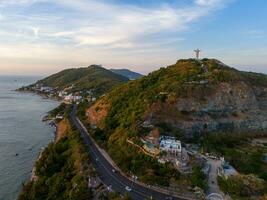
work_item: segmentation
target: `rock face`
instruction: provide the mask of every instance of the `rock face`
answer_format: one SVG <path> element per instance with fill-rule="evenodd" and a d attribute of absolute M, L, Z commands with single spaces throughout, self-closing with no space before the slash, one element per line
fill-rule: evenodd
<path fill-rule="evenodd" d="M 220 83 L 211 95 L 202 97 L 201 101 L 197 98 L 194 97 L 190 98 L 179 98 L 177 102 L 173 105 L 164 104 L 154 111 L 150 120 L 154 124 L 163 121 L 177 128 L 190 135 L 200 134 L 204 132 L 229 131 L 233 130 L 246 131 L 254 131 L 267 130 L 267 92 L 266 88 L 254 87 L 242 81 L 233 84 L 227 83 Z"/>

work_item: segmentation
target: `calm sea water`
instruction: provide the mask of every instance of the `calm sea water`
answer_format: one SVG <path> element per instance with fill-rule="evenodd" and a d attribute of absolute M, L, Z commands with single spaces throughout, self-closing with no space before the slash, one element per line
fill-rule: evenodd
<path fill-rule="evenodd" d="M 39 78 L 37 77 L 13 77 L 9 76 L 3 77 L 0 76 L 0 200 L 16 200 L 23 182 L 27 181 L 30 176 L 31 170 L 41 148 L 46 146 L 54 137 L 54 129 L 42 122 L 42 117 L 50 110 L 57 106 L 57 102 L 51 100 L 47 100 L 37 95 L 24 93 L 14 92 L 15 89 L 34 82 Z"/>

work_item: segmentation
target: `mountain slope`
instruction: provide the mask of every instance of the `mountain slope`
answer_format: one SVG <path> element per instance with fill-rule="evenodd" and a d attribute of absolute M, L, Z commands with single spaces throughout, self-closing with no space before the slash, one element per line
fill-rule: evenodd
<path fill-rule="evenodd" d="M 92 65 L 86 68 L 68 69 L 62 71 L 39 81 L 37 83 L 52 87 L 64 88 L 73 85 L 73 90 L 81 90 L 94 89 L 96 94 L 100 95 L 108 91 L 115 86 L 126 82 L 130 80 L 123 76 L 119 75 L 99 66 L 95 65 Z"/>
<path fill-rule="evenodd" d="M 126 77 L 131 80 L 135 80 L 141 78 L 143 75 L 139 73 L 131 71 L 127 69 L 111 69 L 109 70 L 115 73 Z"/>
<path fill-rule="evenodd" d="M 156 159 L 147 158 L 144 154 L 140 154 L 133 144 L 138 145 L 144 145 L 141 139 L 150 138 L 152 133 L 156 140 L 159 135 L 169 135 L 178 137 L 180 139 L 199 137 L 201 135 L 218 131 L 234 134 L 237 132 L 250 132 L 267 130 L 267 75 L 239 71 L 229 67 L 218 61 L 213 59 L 204 59 L 200 61 L 190 59 L 188 60 L 180 60 L 175 64 L 166 68 L 162 68 L 140 79 L 126 83 L 116 88 L 96 101 L 94 105 L 87 109 L 86 115 L 89 123 L 98 127 L 94 135 L 100 145 L 104 146 L 114 161 L 126 172 L 134 172 L 139 178 L 139 180 L 152 185 L 161 182 L 162 185 L 169 185 L 172 175 L 165 176 L 169 170 L 163 170 L 164 166 L 158 164 Z"/>
<path fill-rule="evenodd" d="M 171 130 L 175 130 L 187 136 L 199 135 L 208 132 L 237 130 L 238 131 L 258 131 L 267 129 L 267 76 L 262 74 L 243 72 L 237 70 L 229 67 L 217 60 L 213 59 L 204 59 L 200 61 L 190 59 L 188 60 L 180 60 L 174 65 L 156 71 L 138 80 L 130 82 L 117 88 L 104 97 L 99 100 L 95 105 L 88 109 L 87 114 L 91 123 L 97 124 L 109 134 L 110 139 L 117 134 L 126 134 L 126 137 L 134 137 L 146 134 L 142 130 L 142 124 L 145 122 L 159 128 L 165 128 L 165 134 Z"/>

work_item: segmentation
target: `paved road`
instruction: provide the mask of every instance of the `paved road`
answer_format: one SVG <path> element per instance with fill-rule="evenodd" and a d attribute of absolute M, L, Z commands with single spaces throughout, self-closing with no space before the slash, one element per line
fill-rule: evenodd
<path fill-rule="evenodd" d="M 216 195 L 214 195 L 214 198 L 212 199 L 223 199 L 223 194 L 220 190 L 217 179 L 219 166 L 221 166 L 221 162 L 220 160 L 216 160 L 210 159 L 208 157 L 207 161 L 210 166 L 210 170 L 208 180 L 208 184 L 209 188 L 208 191 L 208 195 L 217 194 L 217 198 L 215 198 Z"/>
<path fill-rule="evenodd" d="M 72 122 L 79 131 L 83 140 L 86 145 L 92 160 L 92 163 L 97 171 L 100 175 L 101 180 L 106 186 L 111 187 L 112 190 L 121 193 L 125 193 L 127 192 L 125 188 L 127 185 L 133 189 L 129 193 L 130 197 L 135 200 L 151 199 L 162 200 L 187 200 L 190 198 L 180 197 L 173 197 L 170 195 L 157 191 L 151 189 L 143 186 L 134 182 L 122 175 L 118 172 L 112 173 L 113 167 L 106 159 L 99 150 L 93 140 L 88 133 L 86 129 L 76 116 L 76 112 L 77 106 L 75 105 L 72 112 L 70 116 Z"/>

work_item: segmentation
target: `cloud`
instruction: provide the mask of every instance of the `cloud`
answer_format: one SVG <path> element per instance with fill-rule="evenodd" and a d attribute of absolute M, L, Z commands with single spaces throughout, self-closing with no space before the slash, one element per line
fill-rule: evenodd
<path fill-rule="evenodd" d="M 209 16 L 221 7 L 227 0 L 188 0 L 189 4 L 169 4 L 165 2 L 159 3 L 152 6 L 141 6 L 137 4 L 121 4 L 114 0 L 4 0 L 0 0 L 0 8 L 5 18 L 0 22 L 0 41 L 1 45 L 0 50 L 0 60 L 9 59 L 7 62 L 18 59 L 18 63 L 23 62 L 28 63 L 32 62 L 36 65 L 38 59 L 41 67 L 47 63 L 52 65 L 52 61 L 57 64 L 64 65 L 67 63 L 73 63 L 79 65 L 86 63 L 97 63 L 118 65 L 130 63 L 137 66 L 141 59 L 144 66 L 151 66 L 155 63 L 163 64 L 172 58 L 177 58 L 177 53 L 180 43 L 187 39 L 183 33 L 190 29 L 194 23 L 200 22 L 205 17 Z"/>
<path fill-rule="evenodd" d="M 222 0 L 195 0 L 195 2 L 197 5 L 204 6 L 209 6 L 218 5 L 222 3 Z"/>
<path fill-rule="evenodd" d="M 149 35 L 172 32 L 180 32 L 188 29 L 191 23 L 195 22 L 208 15 L 220 5 L 222 4 L 223 0 L 196 0 L 193 5 L 190 5 L 182 7 L 173 7 L 165 3 L 153 8 L 144 8 L 136 6 L 122 5 L 111 4 L 105 1 L 87 1 L 87 2 L 79 0 L 63 0 L 65 1 L 56 2 L 65 7 L 66 6 L 84 14 L 87 18 L 89 22 L 86 22 L 82 20 L 78 21 L 81 25 L 75 29 L 71 27 L 65 31 L 59 31 L 51 34 L 51 36 L 63 38 L 64 37 L 72 40 L 77 45 L 100 46 L 111 47 L 113 46 L 117 48 L 118 46 L 131 48 L 135 47 L 137 43 L 144 42 L 142 38 Z"/>
<path fill-rule="evenodd" d="M 27 34 L 27 27 L 32 30 L 35 38 L 39 38 L 39 30 L 42 29 L 43 40 L 48 40 L 69 41 L 70 45 L 79 46 L 95 46 L 107 48 L 128 48 L 134 48 L 140 44 L 155 43 L 154 35 L 177 33 L 176 39 L 182 38 L 178 34 L 188 29 L 192 23 L 196 22 L 209 15 L 219 7 L 225 0 L 193 0 L 193 4 L 189 4 L 184 6 L 175 6 L 165 3 L 158 4 L 158 7 L 142 7 L 135 5 L 115 4 L 114 1 L 102 0 L 94 1 L 72 0 L 0 0 L 0 5 L 12 5 L 17 4 L 17 7 L 21 7 L 21 5 L 28 5 L 28 7 L 23 6 L 25 14 L 15 15 L 14 14 L 10 17 L 12 21 L 16 23 L 16 26 L 10 29 Z M 39 14 L 34 12 L 35 6 L 41 3 L 49 7 L 58 6 L 58 10 L 45 15 Z M 62 10 L 67 9 L 67 13 L 62 12 Z"/>
<path fill-rule="evenodd" d="M 251 38 L 258 39 L 266 38 L 267 37 L 267 33 L 265 31 L 261 30 L 250 30 L 243 33 Z"/>

